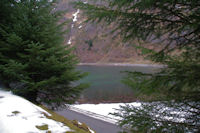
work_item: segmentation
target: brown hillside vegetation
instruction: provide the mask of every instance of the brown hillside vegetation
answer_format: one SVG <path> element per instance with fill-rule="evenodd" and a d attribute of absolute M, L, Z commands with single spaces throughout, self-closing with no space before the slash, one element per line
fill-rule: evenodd
<path fill-rule="evenodd" d="M 65 45 L 70 45 L 75 46 L 75 53 L 78 57 L 81 63 L 125 63 L 146 64 L 151 64 L 150 60 L 145 60 L 143 56 L 140 53 L 140 52 L 133 47 L 133 44 L 139 45 L 140 44 L 136 41 L 127 43 L 123 43 L 123 42 L 120 36 L 115 36 L 109 33 L 114 25 L 114 24 L 109 27 L 105 26 L 104 22 L 99 24 L 91 23 L 83 23 L 86 19 L 80 10 L 73 8 L 73 5 L 70 4 L 71 0 L 61 0 L 58 5 L 58 10 L 66 10 L 67 8 L 67 12 L 65 15 L 64 20 L 68 20 L 71 22 L 66 26 L 69 30 L 69 34 L 66 36 Z M 155 49 L 160 49 L 157 44 L 148 45 L 148 48 Z M 74 17 L 77 12 L 77 21 L 73 21 Z"/>

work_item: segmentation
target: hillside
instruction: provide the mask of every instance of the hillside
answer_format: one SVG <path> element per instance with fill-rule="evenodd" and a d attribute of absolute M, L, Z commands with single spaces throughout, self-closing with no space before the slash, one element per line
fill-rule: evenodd
<path fill-rule="evenodd" d="M 119 35 L 117 37 L 109 33 L 114 25 L 114 24 L 108 27 L 103 23 L 98 24 L 92 23 L 83 23 L 86 18 L 84 16 L 81 10 L 73 8 L 73 5 L 70 4 L 71 0 L 60 0 L 60 1 L 57 7 L 58 10 L 66 10 L 67 8 L 67 12 L 64 17 L 63 20 L 68 20 L 69 24 L 67 26 L 68 31 L 69 29 L 69 34 L 66 36 L 65 45 L 68 45 L 75 46 L 75 53 L 79 58 L 81 63 L 129 63 L 144 64 L 148 64 L 152 62 L 145 60 L 144 60 L 139 51 L 135 49 L 132 45 L 133 44 L 138 44 L 137 40 L 134 42 L 124 43 Z M 152 45 L 148 46 L 148 48 L 155 49 L 159 49 L 158 46 L 152 44 Z"/>
<path fill-rule="evenodd" d="M 0 114 L 0 133 L 26 133 L 30 132 L 43 133 L 96 133 L 88 127 L 83 123 L 81 123 L 77 121 L 71 121 L 49 110 L 44 107 L 40 107 L 35 105 L 21 97 L 14 95 L 10 92 L 0 91 L 0 109 L 1 107 Z"/>

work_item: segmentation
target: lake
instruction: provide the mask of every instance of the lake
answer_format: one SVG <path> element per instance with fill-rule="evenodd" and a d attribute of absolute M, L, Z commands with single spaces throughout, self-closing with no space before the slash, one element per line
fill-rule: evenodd
<path fill-rule="evenodd" d="M 80 65 L 76 68 L 81 71 L 84 72 L 88 72 L 89 74 L 88 76 L 84 78 L 79 81 L 81 83 L 89 83 L 90 87 L 84 90 L 79 101 L 81 103 L 94 103 L 105 102 L 103 103 L 110 102 L 131 102 L 136 100 L 134 96 L 134 92 L 128 87 L 122 83 L 121 82 L 121 81 L 125 75 L 126 74 L 121 72 L 126 71 L 135 71 L 149 73 L 153 72 L 158 69 L 158 67 L 152 66 L 126 66 L 106 65 Z"/>

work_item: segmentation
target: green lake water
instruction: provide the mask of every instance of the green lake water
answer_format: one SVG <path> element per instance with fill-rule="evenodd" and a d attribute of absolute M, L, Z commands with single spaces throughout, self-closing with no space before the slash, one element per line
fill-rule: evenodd
<path fill-rule="evenodd" d="M 134 92 L 128 87 L 124 85 L 121 81 L 125 75 L 126 74 L 121 72 L 126 71 L 137 71 L 149 73 L 154 71 L 158 68 L 151 66 L 107 66 L 85 65 L 81 65 L 77 67 L 77 69 L 82 71 L 83 72 L 88 72 L 89 74 L 88 76 L 80 80 L 79 82 L 84 83 L 89 83 L 90 87 L 84 90 L 81 96 L 81 99 L 85 102 L 91 103 L 106 102 L 121 102 L 134 101 Z"/>

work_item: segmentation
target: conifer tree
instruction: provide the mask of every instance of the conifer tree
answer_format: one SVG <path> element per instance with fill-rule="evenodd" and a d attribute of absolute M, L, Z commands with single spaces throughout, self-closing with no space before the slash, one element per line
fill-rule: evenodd
<path fill-rule="evenodd" d="M 64 34 L 66 33 L 64 25 L 67 23 L 60 21 L 64 12 L 56 10 L 56 1 L 42 0 L 1 0 L 0 25 L 0 80 L 5 84 L 7 89 L 18 95 L 22 96 L 35 103 L 43 103 L 55 106 L 61 105 L 62 103 L 69 102 L 73 102 L 79 95 L 79 93 L 87 86 L 84 84 L 75 85 L 74 83 L 85 75 L 75 70 L 75 67 L 78 62 L 76 57 L 72 53 L 73 49 L 72 47 L 64 45 Z"/>
<path fill-rule="evenodd" d="M 135 48 L 140 49 L 145 57 L 156 63 L 163 64 L 165 67 L 156 73 L 150 74 L 139 72 L 127 72 L 127 78 L 122 81 L 133 89 L 137 93 L 141 95 L 148 94 L 155 95 L 160 98 L 155 100 L 162 100 L 165 107 L 172 108 L 177 111 L 186 111 L 184 121 L 175 121 L 178 119 L 183 119 L 176 115 L 172 115 L 169 110 L 166 112 L 163 107 L 159 106 L 156 107 L 154 103 L 150 104 L 142 104 L 142 108 L 129 107 L 131 106 L 123 107 L 120 113 L 115 114 L 123 119 L 118 122 L 122 126 L 128 126 L 132 132 L 199 132 L 200 120 L 198 114 L 200 110 L 200 53 L 199 45 L 200 43 L 200 0 L 166 0 L 162 1 L 158 0 L 114 0 L 110 1 L 102 0 L 97 1 L 93 0 L 94 1 L 82 2 L 76 2 L 75 6 L 83 11 L 87 17 L 87 22 L 103 22 L 108 25 L 112 25 L 113 29 L 112 33 L 122 36 L 125 42 L 131 44 L 136 39 L 144 44 L 134 44 Z M 162 47 L 159 51 L 145 48 L 145 45 L 150 43 L 155 43 Z M 165 117 L 171 117 L 174 119 L 162 119 Z M 161 105 L 161 102 L 156 103 Z M 168 101 L 167 104 L 164 102 Z"/>

